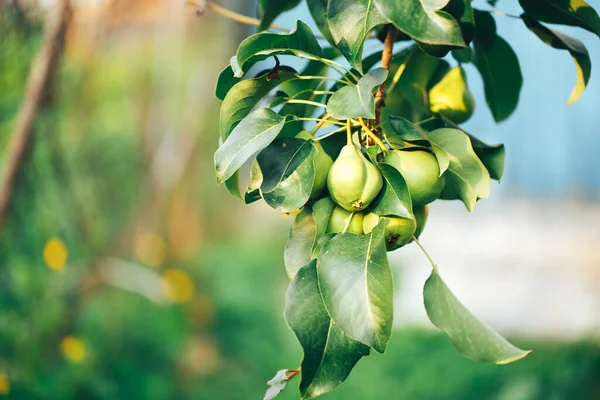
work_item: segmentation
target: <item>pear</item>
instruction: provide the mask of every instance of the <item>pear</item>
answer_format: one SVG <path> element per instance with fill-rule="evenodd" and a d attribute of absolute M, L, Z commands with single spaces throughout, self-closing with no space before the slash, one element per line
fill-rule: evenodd
<path fill-rule="evenodd" d="M 328 224 L 327 233 L 340 233 L 345 231 L 347 233 L 363 234 L 363 220 L 364 214 L 359 212 L 350 212 L 337 205 L 333 210 Z"/>
<path fill-rule="evenodd" d="M 415 217 L 416 223 L 416 230 L 414 234 L 415 238 L 419 238 L 419 237 L 423 231 L 428 218 L 429 212 L 429 208 L 426 204 L 425 206 L 418 206 L 413 208 L 413 212 Z"/>
<path fill-rule="evenodd" d="M 313 140 L 313 144 L 317 150 L 316 155 L 314 160 L 315 172 L 313 187 L 311 193 L 310 200 L 315 200 L 324 190 L 327 184 L 327 175 L 333 163 L 333 161 L 323 148 L 320 142 L 316 141 L 311 133 L 307 131 L 302 131 L 296 135 L 296 138 L 307 140 Z"/>
<path fill-rule="evenodd" d="M 438 113 L 458 124 L 463 123 L 471 117 L 475 108 L 475 100 L 467 85 L 465 74 L 462 68 L 459 66 L 452 69 L 430 90 L 429 95 L 430 110 L 434 113 Z"/>
<path fill-rule="evenodd" d="M 438 162 L 434 155 L 425 149 L 419 148 L 410 148 L 406 149 L 398 149 L 391 152 L 385 157 L 384 162 L 393 166 L 401 173 L 405 180 L 414 206 L 422 206 L 436 200 L 440 195 L 445 185 L 445 176 L 440 176 L 440 170 Z"/>
<path fill-rule="evenodd" d="M 393 251 L 405 245 L 411 241 L 416 229 L 416 222 L 414 219 L 387 217 L 382 217 L 373 213 L 368 213 L 363 220 L 363 227 L 364 233 L 370 233 L 379 222 L 382 219 L 390 221 L 389 222 L 384 232 L 387 251 Z"/>
<path fill-rule="evenodd" d="M 383 179 L 378 169 L 364 157 L 360 150 L 351 143 L 343 147 L 338 157 L 333 164 L 329 171 L 327 179 L 327 185 L 330 195 L 335 202 L 348 211 L 358 211 L 362 210 L 368 206 L 381 190 L 383 185 Z"/>

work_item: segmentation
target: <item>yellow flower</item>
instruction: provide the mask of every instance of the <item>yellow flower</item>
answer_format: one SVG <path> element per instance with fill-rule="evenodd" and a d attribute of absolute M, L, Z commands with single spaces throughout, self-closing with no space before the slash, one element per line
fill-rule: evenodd
<path fill-rule="evenodd" d="M 73 336 L 67 336 L 60 342 L 60 347 L 64 357 L 69 361 L 74 363 L 78 363 L 82 361 L 86 358 L 86 347 L 83 341 Z"/>
<path fill-rule="evenodd" d="M 52 238 L 46 242 L 43 251 L 43 257 L 46 264 L 49 268 L 55 271 L 62 271 L 66 264 L 68 257 L 68 252 L 66 247 L 64 243 L 61 239 L 56 238 Z"/>
<path fill-rule="evenodd" d="M 137 236 L 135 243 L 135 253 L 140 262 L 151 267 L 158 267 L 164 262 L 166 255 L 166 247 L 164 239 L 156 234 L 151 232 L 147 232 Z"/>
<path fill-rule="evenodd" d="M 163 275 L 163 291 L 165 296 L 169 301 L 181 303 L 190 301 L 194 294 L 194 284 L 190 277 L 183 271 L 178 269 L 167 269 Z"/>
<path fill-rule="evenodd" d="M 10 391 L 10 383 L 7 376 L 5 374 L 1 373 L 0 374 L 0 395 L 5 395 L 9 393 Z"/>

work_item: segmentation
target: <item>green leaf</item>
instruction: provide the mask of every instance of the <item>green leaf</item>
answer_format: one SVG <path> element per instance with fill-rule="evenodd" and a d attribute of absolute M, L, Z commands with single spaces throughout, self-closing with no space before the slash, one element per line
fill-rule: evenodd
<path fill-rule="evenodd" d="M 473 149 L 488 171 L 492 179 L 499 180 L 502 178 L 504 172 L 505 156 L 505 147 L 503 144 L 489 145 L 486 144 L 472 135 L 468 135 L 471 141 Z"/>
<path fill-rule="evenodd" d="M 225 184 L 228 191 L 236 198 L 240 200 L 243 200 L 240 190 L 239 185 L 239 171 L 236 171 L 230 178 L 225 181 Z"/>
<path fill-rule="evenodd" d="M 216 150 L 214 158 L 218 183 L 222 183 L 227 180 L 247 161 L 257 152 L 265 148 L 274 140 L 285 124 L 285 117 L 282 116 L 268 109 L 257 109 L 251 113 L 239 123 L 222 145 Z"/>
<path fill-rule="evenodd" d="M 348 85 L 340 89 L 332 95 L 327 104 L 327 112 L 333 117 L 341 120 L 360 117 L 372 119 L 375 118 L 375 105 L 373 91 L 383 83 L 387 79 L 388 70 L 381 68 L 376 68 L 362 77 L 356 85 Z"/>
<path fill-rule="evenodd" d="M 327 15 L 330 31 L 337 46 L 353 68 L 354 68 L 362 74 L 362 58 L 364 41 L 374 27 L 388 22 L 377 10 L 372 0 L 329 0 L 328 4 Z"/>
<path fill-rule="evenodd" d="M 410 219 L 414 218 L 411 198 L 405 181 L 399 171 L 391 165 L 384 163 L 375 164 L 379 167 L 383 178 L 384 184 L 382 189 L 378 195 L 373 201 L 369 207 L 370 211 L 378 215 L 396 217 L 401 217 Z"/>
<path fill-rule="evenodd" d="M 246 39 L 240 44 L 236 56 L 231 59 L 231 66 L 235 77 L 241 77 L 253 63 L 253 58 L 257 56 L 271 56 L 281 54 L 307 54 L 320 57 L 322 54 L 322 50 L 311 30 L 304 22 L 298 21 L 295 29 L 288 34 L 281 34 L 269 32 L 264 32 L 258 33 Z"/>
<path fill-rule="evenodd" d="M 267 80 L 268 74 L 265 74 L 259 77 L 241 81 L 234 85 L 227 94 L 221 106 L 220 113 L 220 136 L 222 141 L 225 141 L 230 133 L 238 123 L 248 115 L 267 95 L 272 90 L 284 82 L 297 77 L 297 72 L 290 68 L 284 67 L 279 71 L 279 80 Z"/>
<path fill-rule="evenodd" d="M 496 122 L 502 121 L 508 118 L 517 107 L 523 80 L 518 59 L 516 54 L 507 42 L 495 33 L 495 24 L 493 18 L 486 12 L 476 12 L 477 26 L 493 27 L 493 32 L 482 29 L 477 31 L 474 42 L 474 55 L 473 62 L 479 71 L 483 79 L 486 100 Z"/>
<path fill-rule="evenodd" d="M 474 12 L 471 4 L 471 0 L 450 0 L 444 8 L 443 11 L 448 13 L 458 21 L 465 44 L 467 45 L 472 41 L 475 31 L 475 23 Z M 464 46 L 433 45 L 424 43 L 417 42 L 420 48 L 428 54 L 432 56 L 441 58 L 446 56 L 450 50 L 464 48 Z"/>
<path fill-rule="evenodd" d="M 261 21 L 259 26 L 259 30 L 263 30 L 268 29 L 270 25 L 278 16 L 284 12 L 292 9 L 297 6 L 300 2 L 300 0 L 259 0 L 259 13 Z"/>
<path fill-rule="evenodd" d="M 377 7 L 381 14 L 393 23 L 397 28 L 411 36 L 415 40 L 427 44 L 449 45 L 461 47 L 466 46 L 459 23 L 450 13 L 441 10 L 449 4 L 449 0 L 374 0 Z"/>
<path fill-rule="evenodd" d="M 313 398 L 333 390 L 346 379 L 355 365 L 363 356 L 367 356 L 370 352 L 367 346 L 354 340 L 344 333 L 332 320 L 324 304 L 319 288 L 316 267 L 315 259 L 297 272 L 288 289 L 285 310 L 285 317 L 288 324 L 295 334 L 303 349 L 304 357 L 301 365 L 302 375 L 300 386 L 301 398 Z"/>
<path fill-rule="evenodd" d="M 312 209 L 307 206 L 296 216 L 291 228 L 289 237 L 285 247 L 284 254 L 285 265 L 288 276 L 293 278 L 299 270 L 311 260 L 312 251 L 316 241 L 317 235 L 317 227 L 312 215 Z"/>
<path fill-rule="evenodd" d="M 263 179 L 262 173 L 259 165 L 256 159 L 252 162 L 249 185 L 245 191 L 244 200 L 245 204 L 250 204 L 261 199 L 260 189 Z M 234 176 L 240 172 L 238 171 Z"/>
<path fill-rule="evenodd" d="M 440 128 L 429 133 L 430 139 L 438 145 L 448 154 L 450 162 L 446 175 L 446 185 L 441 196 L 442 199 L 461 199 L 471 213 L 474 209 L 475 205 L 478 200 L 489 196 L 491 183 L 490 179 L 490 175 L 484 165 L 478 157 L 473 149 L 469 136 L 463 130 L 448 128 Z"/>
<path fill-rule="evenodd" d="M 257 160 L 263 174 L 263 181 L 260 188 L 262 197 L 269 206 L 281 212 L 293 212 L 304 206 L 309 199 L 314 182 L 315 175 L 314 158 L 317 150 L 310 140 L 291 138 L 277 138 L 271 144 L 258 154 Z"/>
<path fill-rule="evenodd" d="M 311 15 L 320 31 L 326 40 L 333 46 L 335 46 L 335 42 L 331 34 L 327 18 L 327 0 L 307 0 L 307 4 Z"/>
<path fill-rule="evenodd" d="M 324 246 L 317 260 L 317 269 L 319 285 L 324 303 L 334 322 L 349 336 L 371 347 L 380 353 L 384 352 L 391 334 L 393 319 L 393 289 L 392 274 L 388 263 L 384 235 L 385 222 L 382 222 L 368 235 L 340 234 L 329 240 Z"/>
<path fill-rule="evenodd" d="M 440 146 L 433 142 L 431 142 L 427 133 L 417 125 L 402 117 L 394 116 L 389 115 L 389 121 L 391 126 L 395 133 L 404 141 L 415 144 L 427 144 L 433 152 L 438 162 L 440 169 L 440 176 L 448 169 L 450 161 L 448 155 Z"/>
<path fill-rule="evenodd" d="M 446 285 L 435 268 L 424 285 L 424 302 L 427 313 L 432 323 L 447 334 L 455 348 L 463 355 L 475 361 L 499 364 L 507 364 L 518 360 L 526 356 L 531 351 L 524 351 L 514 346 L 488 326 L 476 318 L 455 296 Z"/>
<path fill-rule="evenodd" d="M 541 39 L 545 43 L 551 47 L 562 50 L 567 50 L 571 55 L 575 63 L 577 79 L 576 87 L 572 90 L 569 100 L 567 102 L 568 105 L 575 103 L 578 100 L 585 90 L 590 78 L 591 72 L 591 62 L 589 54 L 584 44 L 577 39 L 546 27 L 524 13 L 522 18 L 527 27 Z"/>
<path fill-rule="evenodd" d="M 325 234 L 328 226 L 329 220 L 334 209 L 336 205 L 330 197 L 326 197 L 319 200 L 312 205 L 313 216 L 316 226 L 317 231 L 317 236 L 321 236 Z"/>
<path fill-rule="evenodd" d="M 522 7 L 528 15 L 537 20 L 549 23 L 567 25 L 580 27 L 594 33 L 600 37 L 600 18 L 595 10 L 587 3 L 583 0 L 518 0 Z"/>

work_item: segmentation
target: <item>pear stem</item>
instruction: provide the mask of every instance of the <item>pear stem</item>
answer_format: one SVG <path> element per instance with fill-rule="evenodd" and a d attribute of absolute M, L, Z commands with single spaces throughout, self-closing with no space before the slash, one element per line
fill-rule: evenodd
<path fill-rule="evenodd" d="M 293 99 L 289 99 L 284 102 L 291 104 L 304 104 L 314 106 L 316 107 L 327 108 L 327 106 L 321 103 L 307 100 Z"/>
<path fill-rule="evenodd" d="M 433 270 L 437 272 L 438 270 L 437 266 L 433 259 L 423 246 L 414 235 L 413 238 L 414 242 L 418 245 L 424 254 L 425 254 L 432 266 Z"/>
<path fill-rule="evenodd" d="M 322 118 L 317 124 L 313 130 L 311 131 L 311 135 L 314 136 L 317 131 L 326 123 L 328 122 L 328 121 L 331 117 L 328 113 L 324 114 Z"/>
<path fill-rule="evenodd" d="M 351 127 L 352 129 L 351 121 L 349 118 L 346 122 L 347 143 L 348 145 L 352 144 L 352 134 Z"/>
<path fill-rule="evenodd" d="M 334 121 L 333 121 L 329 119 L 314 118 L 306 117 L 298 117 L 297 120 L 304 121 L 314 121 L 323 122 L 323 126 L 326 123 L 342 126 L 345 126 L 345 123 Z"/>
<path fill-rule="evenodd" d="M 357 119 L 361 125 L 363 129 L 372 140 L 383 150 L 387 152 L 389 152 L 389 150 L 377 135 L 371 131 L 362 118 Z"/>
<path fill-rule="evenodd" d="M 404 61 L 399 67 L 395 74 L 391 84 L 389 86 L 386 91 L 387 94 L 391 93 L 396 86 L 405 70 L 412 57 L 415 52 L 416 47 L 413 47 L 413 48 L 407 57 Z"/>

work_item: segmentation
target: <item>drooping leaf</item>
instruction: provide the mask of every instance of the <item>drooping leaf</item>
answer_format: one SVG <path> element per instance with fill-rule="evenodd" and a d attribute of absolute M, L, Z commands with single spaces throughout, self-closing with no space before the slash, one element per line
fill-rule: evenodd
<path fill-rule="evenodd" d="M 239 184 L 239 171 L 236 171 L 229 179 L 225 180 L 225 184 L 228 191 L 236 198 L 240 200 L 243 200 L 242 195 L 240 191 Z"/>
<path fill-rule="evenodd" d="M 307 0 L 307 3 L 310 13 L 323 36 L 332 46 L 335 46 L 335 42 L 332 37 L 327 19 L 327 0 Z"/>
<path fill-rule="evenodd" d="M 235 125 L 247 116 L 265 97 L 270 92 L 282 83 L 291 79 L 297 77 L 297 72 L 290 68 L 284 67 L 279 71 L 279 79 L 268 79 L 268 73 L 261 76 L 241 81 L 234 85 L 225 97 L 221 106 L 220 115 L 220 134 L 221 140 L 225 141 Z"/>
<path fill-rule="evenodd" d="M 492 179 L 499 180 L 502 178 L 504 172 L 505 156 L 505 146 L 502 144 L 488 145 L 475 137 L 471 135 L 468 135 L 471 141 L 473 149 L 488 171 Z"/>
<path fill-rule="evenodd" d="M 577 80 L 575 88 L 572 91 L 569 99 L 566 103 L 569 105 L 574 103 L 578 100 L 585 90 L 590 78 L 591 72 L 591 62 L 589 54 L 585 46 L 580 40 L 544 26 L 537 21 L 525 14 L 522 17 L 522 18 L 527 27 L 547 45 L 560 50 L 567 50 L 571 55 L 575 63 Z"/>
<path fill-rule="evenodd" d="M 258 4 L 259 6 L 259 14 L 261 22 L 260 21 L 259 30 L 266 30 L 272 22 L 281 14 L 286 11 L 290 10 L 297 6 L 300 2 L 300 0 L 259 0 Z"/>
<path fill-rule="evenodd" d="M 459 23 L 450 13 L 441 10 L 449 3 L 449 0 L 374 0 L 377 8 L 383 16 L 393 23 L 397 28 L 411 36 L 415 40 L 427 44 L 450 45 L 461 47 L 466 46 Z"/>
<path fill-rule="evenodd" d="M 600 18 L 595 10 L 587 3 L 583 0 L 518 0 L 522 7 L 528 15 L 537 20 L 549 23 L 567 25 L 578 27 L 582 28 L 594 33 L 600 37 Z"/>
<path fill-rule="evenodd" d="M 393 287 L 392 276 L 387 258 L 384 234 L 385 222 L 381 222 L 369 235 L 358 235 L 349 233 L 336 235 L 325 244 L 318 258 L 317 269 L 319 285 L 324 303 L 334 322 L 349 336 L 371 347 L 380 353 L 384 352 L 391 334 L 393 319 Z"/>
<path fill-rule="evenodd" d="M 324 304 L 319 288 L 316 267 L 316 260 L 313 260 L 297 272 L 288 289 L 285 310 L 285 317 L 289 326 L 294 332 L 303 349 L 304 357 L 301 365 L 302 375 L 300 386 L 301 398 L 313 398 L 333 390 L 346 379 L 355 365 L 363 356 L 367 356 L 370 352 L 367 346 L 354 340 L 344 333 L 332 320 Z"/>
<path fill-rule="evenodd" d="M 354 68 L 362 74 L 362 58 L 364 41 L 374 27 L 388 22 L 377 10 L 372 0 L 328 0 L 327 17 L 331 34 L 337 46 L 353 68 Z"/>
<path fill-rule="evenodd" d="M 310 261 L 312 252 L 317 236 L 317 227 L 312 215 L 312 208 L 307 206 L 296 216 L 291 228 L 289 237 L 285 247 L 284 254 L 285 265 L 288 276 L 293 278 L 300 269 Z"/>
<path fill-rule="evenodd" d="M 285 117 L 282 116 L 268 109 L 257 109 L 251 113 L 239 123 L 215 153 L 214 159 L 218 184 L 227 180 L 247 161 L 256 153 L 266 147 L 274 140 L 285 124 Z"/>
<path fill-rule="evenodd" d="M 377 163 L 383 178 L 384 184 L 382 189 L 378 195 L 369 206 L 369 210 L 377 215 L 406 218 L 410 219 L 414 218 L 413 214 L 411 198 L 405 180 L 397 169 L 390 165 L 385 163 Z"/>
<path fill-rule="evenodd" d="M 295 29 L 288 34 L 281 34 L 269 32 L 261 32 L 251 36 L 243 41 L 239 47 L 236 56 L 231 59 L 231 66 L 235 77 L 241 77 L 253 63 L 253 58 L 259 56 L 271 56 L 281 54 L 307 54 L 315 56 L 322 56 L 322 50 L 317 40 L 314 36 L 310 28 L 302 21 L 298 21 Z"/>
<path fill-rule="evenodd" d="M 447 334 L 455 348 L 463 355 L 475 361 L 499 364 L 507 364 L 525 357 L 531 351 L 524 351 L 514 346 L 488 326 L 476 318 L 455 296 L 446 285 L 435 268 L 424 286 L 424 302 L 427 313 L 432 323 Z"/>
<path fill-rule="evenodd" d="M 463 130 L 448 128 L 440 128 L 429 133 L 430 139 L 442 148 L 448 155 L 450 162 L 446 175 L 446 185 L 441 196 L 442 199 L 458 199 L 462 200 L 468 210 L 472 212 L 478 200 L 489 196 L 491 183 L 490 179 L 490 175 L 484 165 L 478 157 L 473 149 L 469 136 Z"/>
<path fill-rule="evenodd" d="M 376 68 L 362 77 L 356 85 L 348 85 L 340 89 L 332 95 L 327 104 L 327 112 L 333 117 L 341 120 L 345 119 L 362 117 L 371 119 L 375 117 L 375 105 L 373 93 L 375 89 L 381 85 L 387 78 L 388 70 L 381 68 Z"/>
<path fill-rule="evenodd" d="M 417 125 L 404 118 L 396 116 L 389 116 L 390 125 L 396 134 L 404 141 L 415 144 L 424 145 L 424 144 L 428 145 L 436 157 L 440 168 L 440 176 L 449 168 L 449 156 L 440 146 L 433 142 L 431 142 L 427 133 Z"/>
<path fill-rule="evenodd" d="M 261 194 L 266 203 L 273 208 L 281 212 L 293 212 L 301 208 L 309 199 L 314 182 L 315 175 L 314 158 L 317 150 L 310 140 L 291 138 L 277 138 L 271 144 L 258 154 L 257 160 L 263 174 L 263 181 L 260 188 Z"/>

